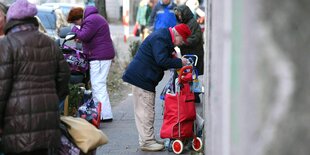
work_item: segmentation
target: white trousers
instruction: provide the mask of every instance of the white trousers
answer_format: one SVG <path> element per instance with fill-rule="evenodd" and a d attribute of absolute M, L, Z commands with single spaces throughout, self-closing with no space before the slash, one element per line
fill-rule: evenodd
<path fill-rule="evenodd" d="M 111 64 L 111 60 L 93 60 L 95 61 L 90 61 L 90 78 L 92 90 L 92 94 L 95 102 L 101 102 L 102 106 L 101 107 L 101 120 L 108 119 L 112 119 L 113 117 L 111 106 L 108 93 L 107 90 L 107 79 L 109 71 Z"/>

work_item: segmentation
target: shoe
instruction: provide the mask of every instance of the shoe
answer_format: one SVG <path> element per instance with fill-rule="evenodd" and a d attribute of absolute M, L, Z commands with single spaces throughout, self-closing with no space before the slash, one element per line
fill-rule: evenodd
<path fill-rule="evenodd" d="M 155 144 L 151 144 L 143 146 L 140 147 L 142 151 L 160 151 L 164 149 L 164 145 L 157 143 L 153 143 Z"/>
<path fill-rule="evenodd" d="M 109 118 L 111 119 L 102 119 L 99 121 L 104 122 L 112 122 L 113 120 L 113 118 Z"/>

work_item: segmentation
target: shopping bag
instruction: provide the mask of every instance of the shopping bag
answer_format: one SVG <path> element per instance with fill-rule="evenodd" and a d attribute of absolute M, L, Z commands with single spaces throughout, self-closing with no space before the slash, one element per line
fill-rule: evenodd
<path fill-rule="evenodd" d="M 184 137 L 184 138 L 193 136 L 193 123 L 196 118 L 196 111 L 195 107 L 194 98 L 195 98 L 193 93 L 182 92 L 178 92 L 175 94 L 171 94 L 167 93 L 165 97 L 164 115 L 163 119 L 163 123 L 160 132 L 160 137 L 163 138 L 177 138 Z"/>
<path fill-rule="evenodd" d="M 166 93 L 173 93 L 171 94 L 175 93 L 175 79 L 176 79 L 178 75 L 177 74 L 176 69 L 170 69 L 170 78 L 168 82 L 163 89 L 160 95 L 160 99 L 163 100 L 165 100 L 165 97 Z"/>
<path fill-rule="evenodd" d="M 193 72 L 193 79 L 191 87 L 191 90 L 195 93 L 203 93 L 202 87 L 202 83 L 199 81 L 198 77 L 198 73 L 197 69 L 194 69 Z"/>
<path fill-rule="evenodd" d="M 193 80 L 192 87 L 192 91 L 195 93 L 202 93 L 203 92 L 202 90 L 202 86 L 201 82 L 197 79 L 194 79 L 196 80 Z"/>
<path fill-rule="evenodd" d="M 108 137 L 101 131 L 84 119 L 70 116 L 61 116 L 61 120 L 67 127 L 67 129 L 74 142 L 77 146 L 83 153 L 87 153 L 92 150 L 100 146 L 108 143 Z"/>
<path fill-rule="evenodd" d="M 61 155 L 80 155 L 80 149 L 75 146 L 66 136 L 62 135 L 61 138 L 61 145 L 58 149 L 58 154 Z"/>
<path fill-rule="evenodd" d="M 85 119 L 92 124 L 98 128 L 100 127 L 100 122 L 101 106 L 101 102 L 95 102 L 92 97 L 84 101 L 84 102 L 78 109 L 78 116 Z M 86 96 L 85 94 L 84 96 Z"/>
<path fill-rule="evenodd" d="M 139 36 L 140 35 L 139 24 L 136 23 L 133 29 L 133 35 L 135 36 Z"/>

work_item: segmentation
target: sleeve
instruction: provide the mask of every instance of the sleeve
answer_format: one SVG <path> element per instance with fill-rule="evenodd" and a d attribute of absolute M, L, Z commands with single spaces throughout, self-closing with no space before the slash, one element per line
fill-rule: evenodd
<path fill-rule="evenodd" d="M 1 41 L 0 42 L 1 55 L 0 58 L 0 129 L 2 129 L 3 125 L 4 113 L 7 101 L 11 92 L 13 79 L 13 57 L 10 50 L 9 45 L 8 47 L 6 42 L 5 44 L 3 40 Z"/>
<path fill-rule="evenodd" d="M 140 4 L 137 10 L 136 21 L 139 25 L 140 24 L 140 20 L 141 16 L 140 18 L 141 14 L 141 7 Z"/>
<path fill-rule="evenodd" d="M 76 38 L 82 41 L 83 42 L 89 42 L 97 32 L 97 31 L 100 27 L 95 25 L 98 25 L 95 21 L 91 20 L 85 20 L 82 27 L 80 28 L 82 29 L 78 29 L 75 25 L 72 29 L 73 30 L 71 31 L 76 33 Z"/>
<path fill-rule="evenodd" d="M 70 71 L 68 63 L 66 62 L 62 53 L 63 52 L 57 51 L 57 58 L 58 66 L 56 80 L 56 84 L 57 94 L 60 100 L 66 99 L 65 98 L 67 94 L 68 96 L 69 92 L 69 85 L 68 87 L 70 76 Z"/>
<path fill-rule="evenodd" d="M 152 46 L 153 55 L 155 60 L 158 65 L 166 69 L 173 68 L 181 68 L 182 66 L 182 60 L 179 58 L 174 58 L 172 57 L 173 47 L 172 49 L 167 45 L 167 41 L 161 38 L 157 38 Z"/>

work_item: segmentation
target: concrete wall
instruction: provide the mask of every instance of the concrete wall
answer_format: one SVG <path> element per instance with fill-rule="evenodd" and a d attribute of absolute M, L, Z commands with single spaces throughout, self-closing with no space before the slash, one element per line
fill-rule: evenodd
<path fill-rule="evenodd" d="M 120 14 L 120 9 L 119 11 L 121 4 L 122 0 L 106 0 L 106 6 L 108 17 L 111 22 L 119 20 Z M 141 0 L 129 0 L 130 4 L 129 17 L 130 24 L 134 24 L 135 22 L 136 17 L 137 7 L 140 1 Z"/>
<path fill-rule="evenodd" d="M 306 0 L 291 1 L 285 0 L 209 0 L 207 4 L 208 12 L 208 23 L 206 36 L 209 40 L 206 45 L 207 53 L 206 58 L 209 63 L 208 76 L 205 76 L 206 84 L 209 88 L 205 99 L 206 103 L 205 110 L 206 123 L 205 140 L 205 154 L 211 155 L 308 155 L 310 151 L 309 145 L 310 141 L 310 111 L 310 85 L 309 78 L 310 70 L 309 41 L 310 33 L 309 28 L 310 22 L 306 18 L 310 13 L 310 1 Z"/>

